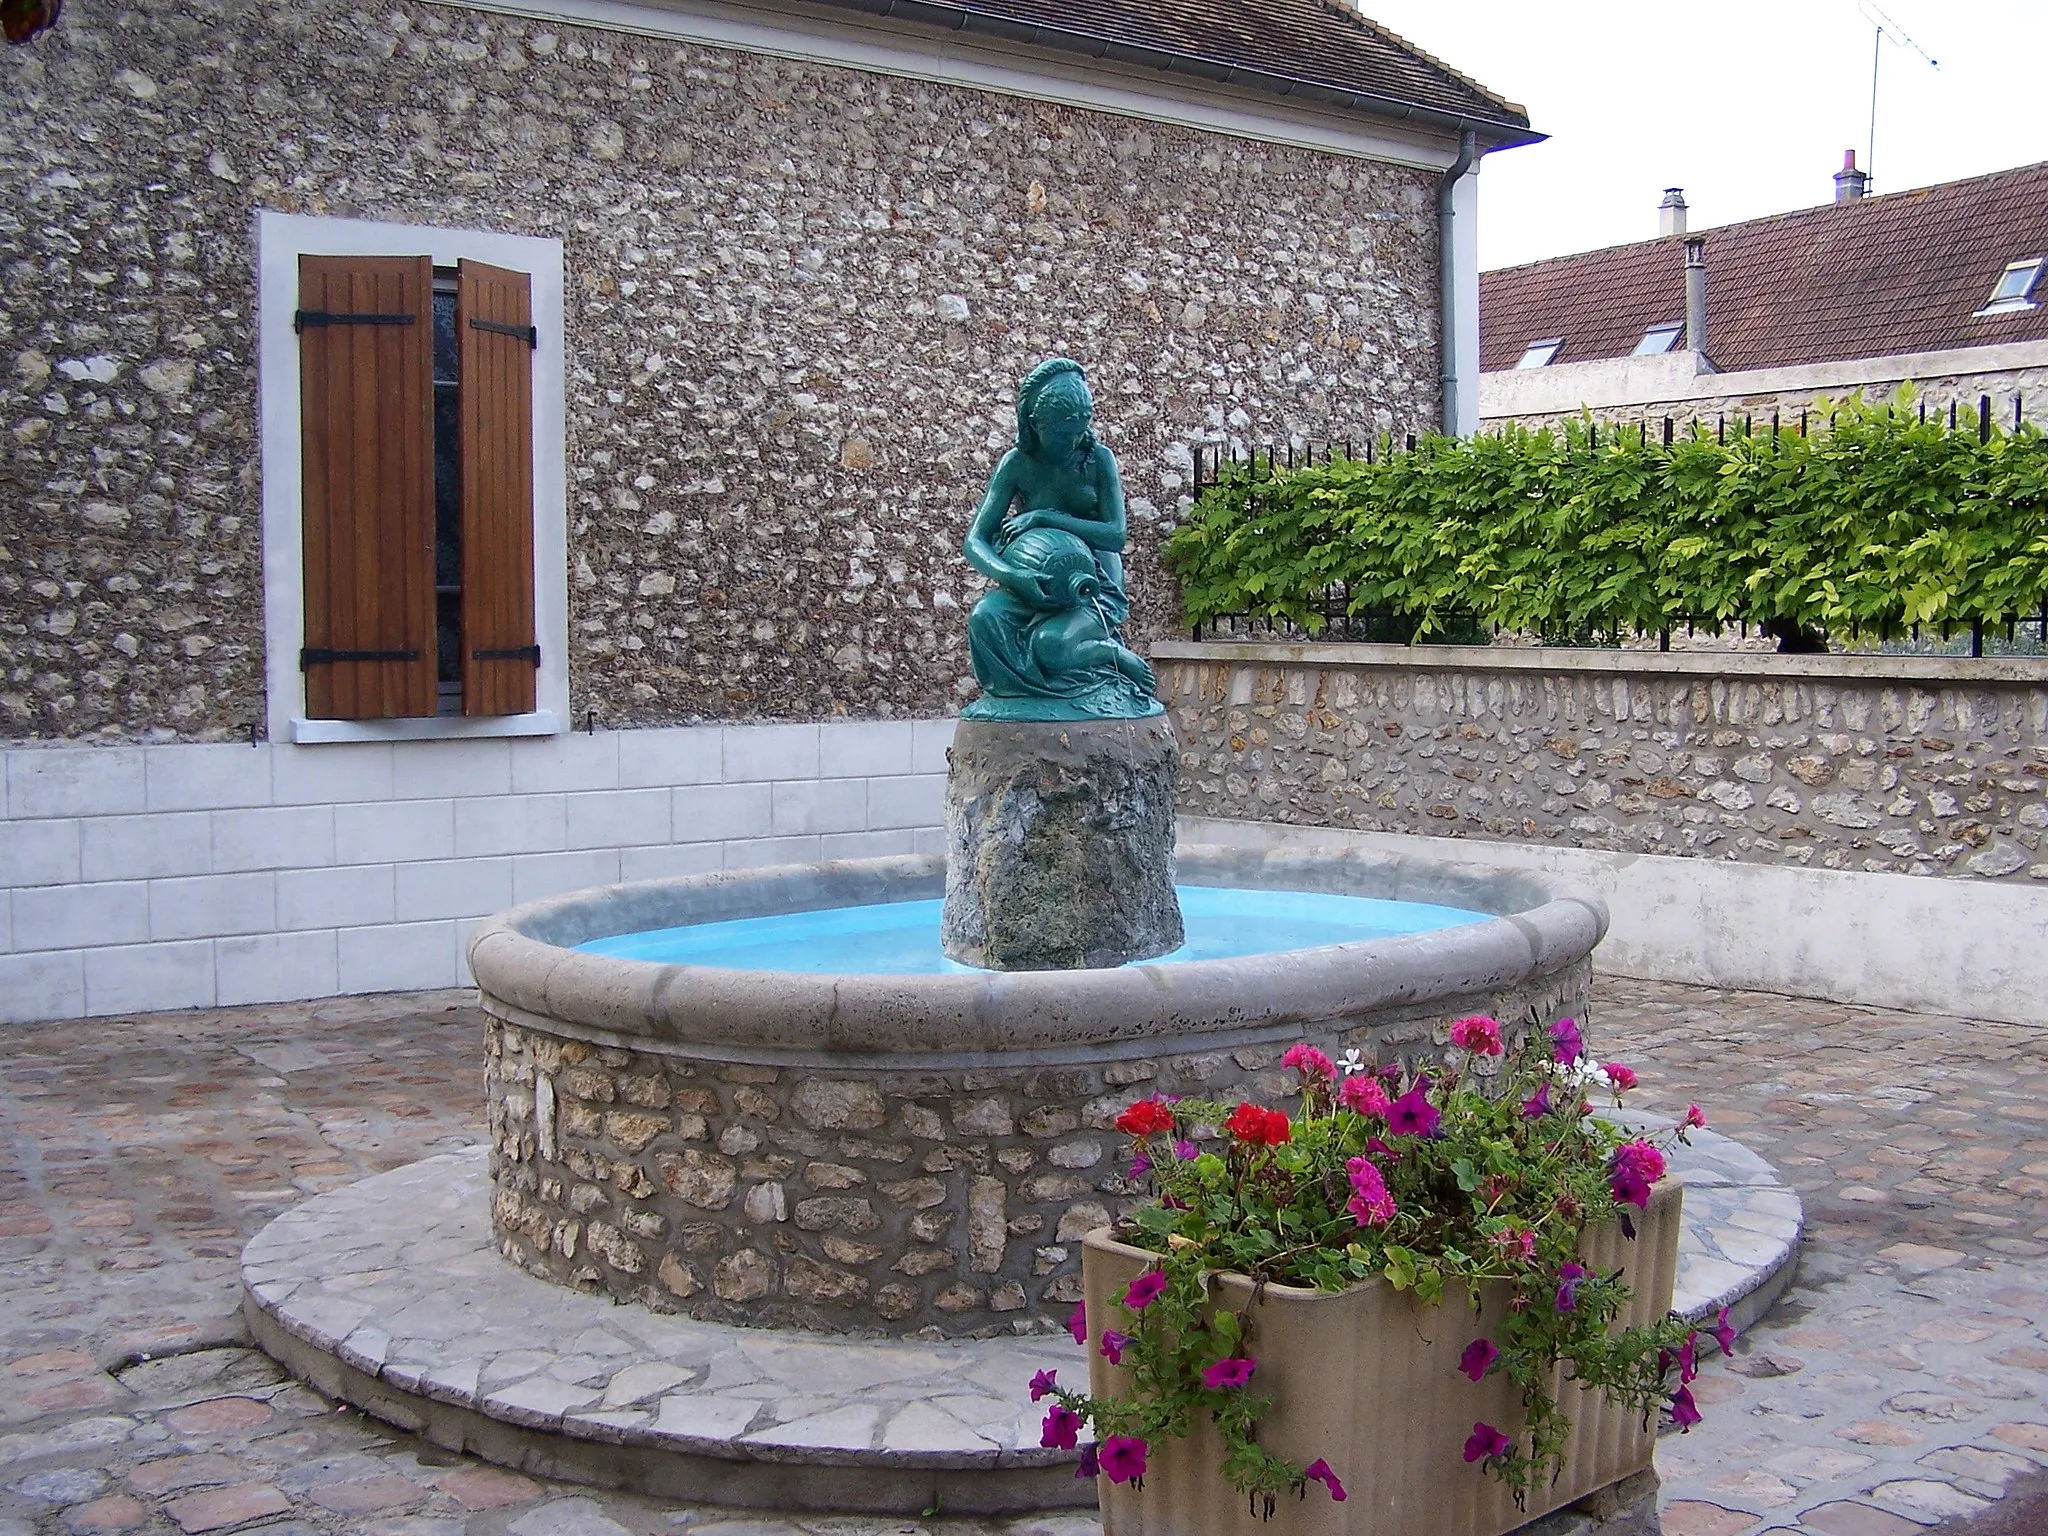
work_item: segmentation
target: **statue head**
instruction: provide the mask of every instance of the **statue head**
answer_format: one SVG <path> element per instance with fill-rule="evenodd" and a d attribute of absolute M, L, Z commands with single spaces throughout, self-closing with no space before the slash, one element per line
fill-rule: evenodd
<path fill-rule="evenodd" d="M 1021 533 L 1004 547 L 1004 558 L 1013 565 L 1043 579 L 1052 600 L 1051 611 L 1059 612 L 1093 602 L 1100 591 L 1101 581 L 1094 553 L 1082 539 L 1062 530 L 1041 527 Z"/>
<path fill-rule="evenodd" d="M 1020 383 L 1017 406 L 1017 448 L 1028 454 L 1047 454 L 1058 458 L 1092 445 L 1092 400 L 1081 365 L 1067 358 L 1053 358 L 1041 363 Z"/>

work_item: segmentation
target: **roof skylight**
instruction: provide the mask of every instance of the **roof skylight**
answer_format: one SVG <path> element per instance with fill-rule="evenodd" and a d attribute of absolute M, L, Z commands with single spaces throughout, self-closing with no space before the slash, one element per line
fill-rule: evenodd
<path fill-rule="evenodd" d="M 1657 355 L 1667 353 L 1674 349 L 1684 330 L 1683 322 L 1677 322 L 1650 326 L 1634 349 L 1632 356 Z"/>
<path fill-rule="evenodd" d="M 1539 368 L 1549 364 L 1563 345 L 1563 337 L 1551 337 L 1531 342 L 1513 366 L 1517 369 Z"/>
<path fill-rule="evenodd" d="M 2043 258 L 2033 258 L 2010 263 L 2000 276 L 1986 305 L 1975 313 L 1982 315 L 2005 313 L 2033 309 L 2037 304 L 2028 297 L 2040 276 L 2045 263 Z"/>

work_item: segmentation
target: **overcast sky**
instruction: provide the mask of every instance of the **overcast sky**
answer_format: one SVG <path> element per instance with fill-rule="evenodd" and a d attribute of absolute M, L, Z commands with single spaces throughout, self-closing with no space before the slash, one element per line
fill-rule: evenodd
<path fill-rule="evenodd" d="M 1363 12 L 1525 109 L 1549 142 L 1489 155 L 1482 164 L 1479 252 L 1483 270 L 1654 236 L 1663 188 L 1683 186 L 1695 229 L 1830 201 L 1845 148 L 1866 160 L 1874 34 L 1869 0 L 1644 0 L 1358 0 Z M 1909 47 L 1884 44 L 1880 63 L 1873 191 L 1894 191 L 2048 159 L 2048 0 L 1875 0 L 1880 9 L 1940 63 L 1936 70 Z"/>

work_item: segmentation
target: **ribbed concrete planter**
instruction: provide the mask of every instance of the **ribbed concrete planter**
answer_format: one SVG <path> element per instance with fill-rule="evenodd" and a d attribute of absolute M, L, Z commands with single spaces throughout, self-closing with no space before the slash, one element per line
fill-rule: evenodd
<path fill-rule="evenodd" d="M 1499 915 L 1437 932 L 1235 959 L 1103 970 L 926 975 L 810 975 L 643 963 L 576 951 L 583 940 L 687 922 L 940 896 L 946 873 L 939 858 L 903 858 L 735 872 L 581 892 L 513 910 L 479 926 L 469 950 L 485 1013 L 494 1226 L 505 1257 L 547 1280 L 711 1322 L 932 1337 L 1055 1330 L 1081 1292 L 1080 1240 L 1131 1202 L 1113 1119 L 1132 1099 L 1152 1093 L 1279 1097 L 1293 1086 L 1279 1059 L 1296 1040 L 1415 1065 L 1441 1055 L 1453 1018 L 1489 1011 L 1516 1033 L 1586 1007 L 1590 952 L 1607 926 L 1602 905 L 1539 881 L 1478 875 L 1445 861 L 1182 847 L 1179 878 L 1192 884 L 1345 892 L 1443 903 Z"/>
<path fill-rule="evenodd" d="M 1268 1284 L 1253 1309 L 1254 1390 L 1274 1400 L 1260 1427 L 1259 1443 L 1302 1464 L 1324 1457 L 1344 1482 L 1351 1497 L 1339 1504 L 1312 1486 L 1305 1501 L 1283 1501 L 1270 1524 L 1261 1521 L 1220 1476 L 1221 1444 L 1205 1419 L 1186 1438 L 1153 1444 L 1142 1486 L 1099 1480 L 1105 1536 L 1499 1536 L 1650 1467 L 1656 1426 L 1588 1389 L 1565 1387 L 1564 1405 L 1574 1424 L 1562 1475 L 1518 1510 L 1507 1488 L 1461 1455 L 1476 1420 L 1512 1433 L 1522 1420 L 1519 1392 L 1502 1376 L 1474 1384 L 1458 1370 L 1459 1354 L 1470 1340 L 1492 1330 L 1507 1302 L 1505 1285 L 1489 1286 L 1477 1318 L 1454 1296 L 1432 1307 L 1377 1280 L 1337 1294 Z M 1625 1324 L 1651 1323 L 1670 1309 L 1677 1266 L 1682 1189 L 1669 1178 L 1657 1187 L 1631 1241 L 1616 1224 L 1588 1231 L 1582 1250 L 1602 1272 L 1621 1267 L 1635 1294 Z M 1109 1366 L 1099 1353 L 1099 1331 L 1123 1317 L 1114 1300 L 1154 1256 L 1111 1239 L 1106 1228 L 1085 1239 L 1084 1276 L 1090 1328 L 1091 1393 L 1109 1396 L 1127 1387 L 1126 1373 Z M 1253 1288 L 1244 1276 L 1223 1276 L 1218 1303 L 1243 1311 Z"/>

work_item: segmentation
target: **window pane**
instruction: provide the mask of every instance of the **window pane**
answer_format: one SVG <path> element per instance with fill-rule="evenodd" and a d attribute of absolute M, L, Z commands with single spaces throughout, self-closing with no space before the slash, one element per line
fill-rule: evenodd
<path fill-rule="evenodd" d="M 2001 277 L 1991 297 L 1991 303 L 2023 300 L 2027 297 L 2040 270 L 2042 264 L 2037 261 L 2009 266 Z"/>
<path fill-rule="evenodd" d="M 1531 343 L 1513 367 L 1518 369 L 1542 367 L 1548 365 L 1562 346 L 1562 338 L 1545 338 Z"/>
<path fill-rule="evenodd" d="M 1663 354 L 1672 350 L 1683 330 L 1682 325 L 1663 325 L 1649 328 L 1634 350 L 1634 354 L 1639 356 Z"/>

